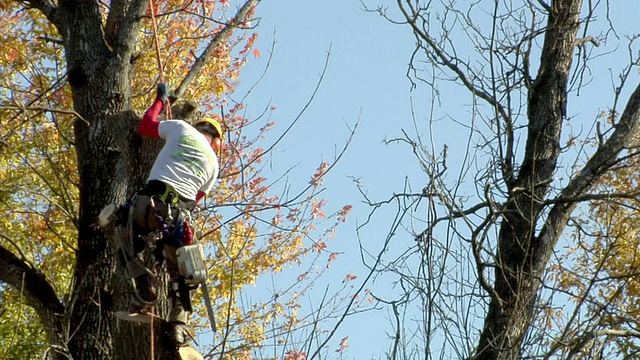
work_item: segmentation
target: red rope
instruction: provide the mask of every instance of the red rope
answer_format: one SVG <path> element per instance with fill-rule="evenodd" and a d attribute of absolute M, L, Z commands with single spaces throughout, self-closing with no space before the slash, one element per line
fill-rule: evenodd
<path fill-rule="evenodd" d="M 149 6 L 150 6 L 151 17 L 154 35 L 154 39 L 156 54 L 156 58 L 158 66 L 159 74 L 161 83 L 165 83 L 165 78 L 163 72 L 163 65 L 161 57 L 161 54 L 159 46 L 159 41 L 157 29 L 157 25 L 155 15 L 155 9 L 154 0 L 150 0 Z M 171 109 L 171 105 L 168 99 L 165 105 L 166 116 L 168 120 L 172 118 Z"/>
<path fill-rule="evenodd" d="M 155 312 L 154 313 L 154 308 L 152 305 L 150 312 L 151 312 L 150 321 L 150 356 L 151 360 L 155 360 L 155 353 L 154 355 L 155 350 L 154 341 L 154 322 L 153 320 Z"/>
<path fill-rule="evenodd" d="M 153 29 L 154 37 L 154 41 L 156 53 L 156 57 L 160 79 L 161 83 L 165 83 L 165 79 L 163 71 L 163 66 L 159 44 L 159 40 L 158 36 L 157 25 L 155 15 L 155 9 L 154 0 L 150 0 L 149 6 L 150 6 L 151 17 Z M 155 346 L 154 323 L 153 319 L 155 314 L 153 305 L 150 310 L 150 356 L 151 360 L 155 360 Z M 172 118 L 171 109 L 171 105 L 168 99 L 165 105 L 166 116 L 168 120 Z"/>

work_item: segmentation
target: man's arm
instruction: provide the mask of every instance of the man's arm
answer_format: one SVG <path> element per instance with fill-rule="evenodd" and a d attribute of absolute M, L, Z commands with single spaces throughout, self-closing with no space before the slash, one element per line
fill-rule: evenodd
<path fill-rule="evenodd" d="M 206 193 L 202 192 L 204 191 L 199 190 L 197 193 L 195 201 L 197 206 L 197 204 L 199 204 L 201 200 L 205 197 Z"/>
<path fill-rule="evenodd" d="M 159 128 L 160 122 L 158 121 L 158 117 L 164 106 L 163 101 L 158 97 L 153 104 L 145 113 L 141 121 L 140 121 L 138 130 L 141 135 L 156 138 L 160 138 L 159 132 Z"/>
<path fill-rule="evenodd" d="M 149 109 L 145 113 L 139 125 L 138 131 L 144 136 L 160 138 L 159 129 L 160 122 L 158 121 L 158 117 L 168 99 L 169 90 L 165 83 L 160 83 L 157 87 L 157 95 L 155 101 Z"/>

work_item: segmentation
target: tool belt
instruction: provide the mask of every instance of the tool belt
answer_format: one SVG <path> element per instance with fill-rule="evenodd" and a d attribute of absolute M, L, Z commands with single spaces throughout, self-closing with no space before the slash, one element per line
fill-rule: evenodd
<path fill-rule="evenodd" d="M 157 180 L 152 180 L 136 193 L 132 201 L 133 220 L 137 234 L 145 234 L 155 230 L 159 230 L 165 232 L 176 226 L 182 226 L 182 222 L 188 219 L 190 213 L 195 206 L 195 201 L 186 199 L 182 197 L 169 185 Z"/>
<path fill-rule="evenodd" d="M 179 195 L 172 186 L 165 183 L 159 180 L 150 180 L 144 187 L 137 192 L 138 195 L 145 195 L 151 197 L 155 200 L 171 206 L 172 207 L 178 207 L 186 210 L 190 212 L 195 207 L 195 201 L 187 199 Z"/>

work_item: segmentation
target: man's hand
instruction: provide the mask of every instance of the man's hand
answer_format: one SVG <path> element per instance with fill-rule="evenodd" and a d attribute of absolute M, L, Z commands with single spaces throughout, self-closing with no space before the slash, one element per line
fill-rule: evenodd
<path fill-rule="evenodd" d="M 169 91 L 168 86 L 164 83 L 160 83 L 157 87 L 157 99 L 160 99 L 162 102 L 166 104 L 169 99 Z"/>

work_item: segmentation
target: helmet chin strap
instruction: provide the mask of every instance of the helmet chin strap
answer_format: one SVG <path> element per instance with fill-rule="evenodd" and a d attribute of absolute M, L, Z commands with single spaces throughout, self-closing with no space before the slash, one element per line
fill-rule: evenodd
<path fill-rule="evenodd" d="M 217 155 L 220 151 L 222 146 L 222 141 L 219 137 L 215 137 L 217 138 L 212 139 L 211 143 L 212 147 L 216 153 Z"/>

